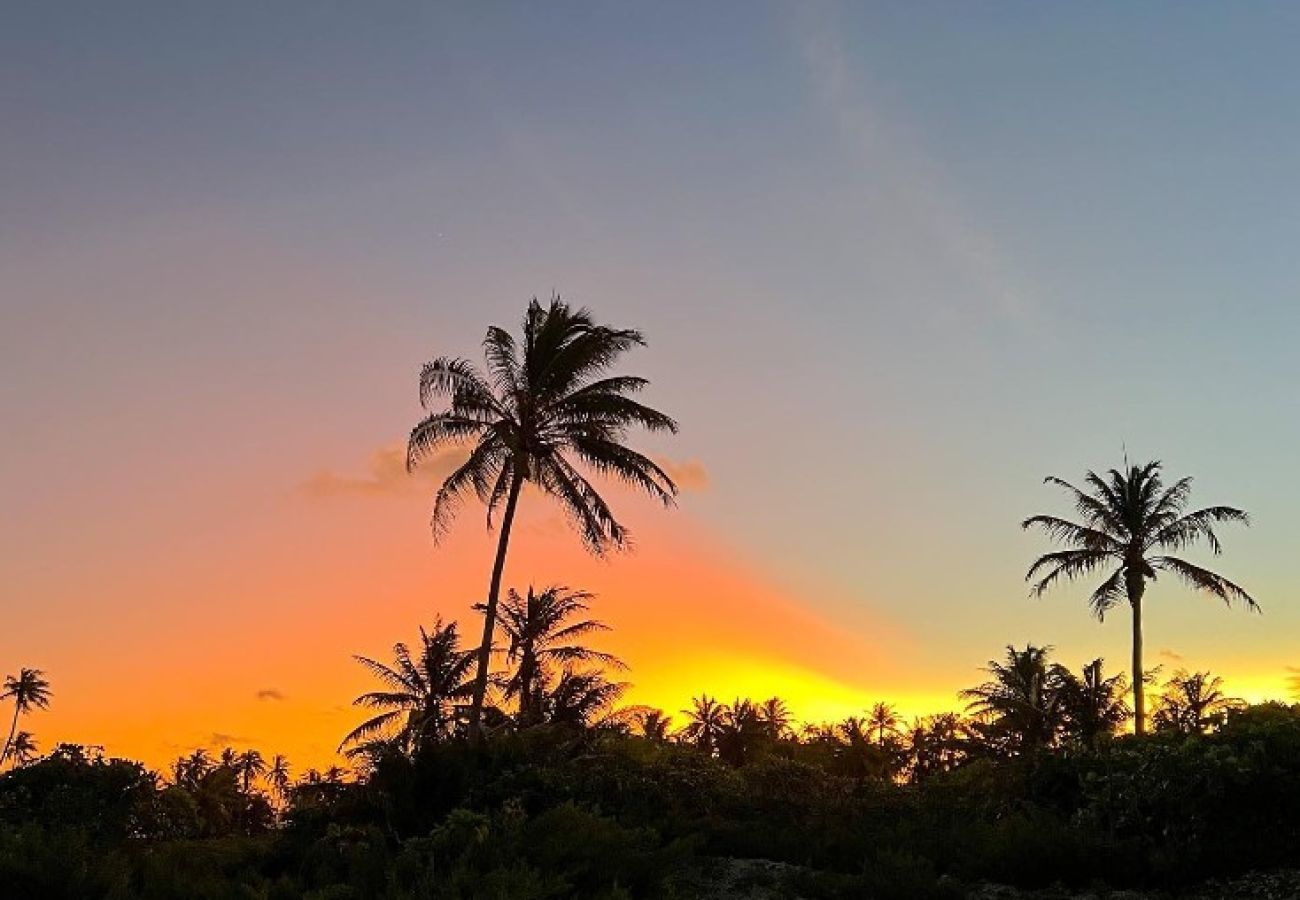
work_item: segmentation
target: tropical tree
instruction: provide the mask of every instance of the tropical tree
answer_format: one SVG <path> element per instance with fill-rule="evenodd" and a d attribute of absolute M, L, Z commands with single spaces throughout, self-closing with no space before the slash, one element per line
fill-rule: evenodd
<path fill-rule="evenodd" d="M 1022 651 L 1009 644 L 1003 661 L 990 660 L 984 670 L 992 677 L 980 685 L 961 691 L 961 696 L 969 701 L 968 711 L 987 725 L 990 742 L 998 748 L 1011 753 L 1025 752 L 1049 746 L 1054 740 L 1063 723 L 1061 685 L 1058 671 L 1046 664 L 1051 647 L 1026 646 Z"/>
<path fill-rule="evenodd" d="M 602 713 L 607 712 L 627 688 L 627 684 L 608 681 L 601 672 L 593 671 L 577 671 L 566 668 L 552 686 L 542 685 L 540 711 L 545 721 L 552 724 L 582 727 L 591 723 Z"/>
<path fill-rule="evenodd" d="M 0 691 L 0 701 L 8 699 L 13 700 L 14 706 L 11 728 L 0 756 L 0 764 L 8 759 L 15 737 L 20 716 L 38 709 L 47 709 L 52 695 L 50 684 L 40 669 L 21 668 L 17 676 L 7 676 Z"/>
<path fill-rule="evenodd" d="M 757 705 L 756 710 L 759 722 L 761 723 L 768 738 L 772 740 L 779 740 L 790 735 L 794 718 L 785 702 L 780 698 L 774 696 Z"/>
<path fill-rule="evenodd" d="M 671 726 L 672 717 L 657 709 L 638 710 L 634 717 L 634 721 L 641 735 L 652 742 L 661 743 L 666 742 Z"/>
<path fill-rule="evenodd" d="M 1132 714 L 1124 696 L 1128 689 L 1127 677 L 1122 673 L 1107 678 L 1103 671 L 1104 659 L 1098 658 L 1084 666 L 1078 676 L 1062 666 L 1053 667 L 1061 696 L 1061 710 L 1064 715 L 1064 729 L 1071 738 L 1085 745 L 1095 744 L 1099 739 L 1113 735 Z"/>
<path fill-rule="evenodd" d="M 193 788 L 213 769 L 213 764 L 206 750 L 199 747 L 188 756 L 182 756 L 177 758 L 172 767 L 173 782 L 178 785 Z"/>
<path fill-rule="evenodd" d="M 460 501 L 471 491 L 486 505 L 489 529 L 500 509 L 500 532 L 484 610 L 483 636 L 479 649 L 469 717 L 470 736 L 477 740 L 487 686 L 500 589 L 515 512 L 522 487 L 527 482 L 558 501 L 566 509 L 589 549 L 597 554 L 625 545 L 628 533 L 579 466 L 603 476 L 612 476 L 671 505 L 678 489 L 667 473 L 649 458 L 625 445 L 627 430 L 636 425 L 652 431 L 676 432 L 675 420 L 631 398 L 648 384 L 645 378 L 607 374 L 622 354 L 645 343 L 640 331 L 597 325 L 588 310 L 572 308 L 557 297 L 545 307 L 534 298 L 525 315 L 520 343 L 505 329 L 490 326 L 484 339 L 485 373 L 462 358 L 440 357 L 425 365 L 420 376 L 420 402 L 429 414 L 414 427 L 408 440 L 408 469 L 413 469 L 444 447 L 473 441 L 468 458 L 445 479 L 436 495 L 432 519 L 435 541 L 447 531 Z M 435 399 L 446 397 L 449 405 L 433 408 Z"/>
<path fill-rule="evenodd" d="M 884 702 L 877 702 L 872 707 L 867 715 L 866 724 L 870 731 L 875 734 L 877 744 L 883 746 L 888 735 L 897 735 L 902 721 L 893 706 Z"/>
<path fill-rule="evenodd" d="M 15 767 L 20 767 L 29 763 L 38 757 L 38 748 L 33 736 L 29 731 L 19 731 L 14 737 L 10 748 L 9 755 Z"/>
<path fill-rule="evenodd" d="M 1168 731 L 1183 734 L 1200 734 L 1222 725 L 1229 712 L 1242 706 L 1242 701 L 1224 695 L 1222 679 L 1208 672 L 1189 673 L 1179 669 L 1166 683 L 1162 694 L 1157 701 L 1153 722 L 1156 731 Z"/>
<path fill-rule="evenodd" d="M 711 755 L 716 751 L 719 738 L 723 732 L 729 710 L 725 704 L 721 704 L 706 694 L 693 699 L 691 709 L 681 711 L 687 718 L 687 723 L 681 731 L 681 737 L 707 754 Z"/>
<path fill-rule="evenodd" d="M 962 761 L 967 747 L 961 717 L 955 713 L 942 713 L 915 720 L 904 735 L 903 754 L 910 779 L 913 783 L 918 783 L 933 775 L 953 769 Z"/>
<path fill-rule="evenodd" d="M 428 743 L 445 739 L 454 733 L 466 700 L 472 695 L 473 687 L 468 675 L 474 661 L 473 653 L 461 650 L 455 622 L 444 624 L 439 617 L 429 632 L 420 627 L 420 643 L 415 656 L 404 642 L 395 644 L 393 649 L 394 663 L 390 665 L 360 655 L 353 657 L 384 684 L 383 689 L 362 694 L 353 701 L 355 705 L 381 710 L 378 714 L 357 726 L 340 742 L 341 749 L 396 730 L 392 737 L 395 745 L 407 752 L 414 752 Z"/>
<path fill-rule="evenodd" d="M 518 721 L 522 727 L 542 720 L 542 695 L 539 688 L 551 676 L 554 666 L 571 667 L 579 663 L 597 663 L 623 669 L 623 663 L 615 656 L 586 647 L 579 641 L 593 632 L 610 630 L 606 624 L 590 619 L 570 620 L 586 612 L 593 595 L 584 591 L 571 591 L 564 586 L 553 585 L 537 593 L 531 585 L 525 596 L 511 589 L 500 609 L 500 622 L 509 642 L 506 660 L 515 667 L 505 682 L 506 697 L 519 697 Z"/>
<path fill-rule="evenodd" d="M 744 764 L 760 746 L 773 739 L 772 728 L 764 717 L 760 706 L 747 699 L 738 698 L 729 706 L 725 707 L 722 716 L 722 726 L 714 740 L 719 759 L 738 767 Z"/>
<path fill-rule="evenodd" d="M 1076 522 L 1050 515 L 1035 515 L 1022 522 L 1024 528 L 1039 528 L 1065 548 L 1039 556 L 1026 573 L 1034 595 L 1041 596 L 1062 576 L 1067 580 L 1107 573 L 1090 597 L 1090 608 L 1100 621 L 1113 607 L 1126 600 L 1132 613 L 1132 681 L 1135 731 L 1144 733 L 1142 604 L 1148 581 L 1155 580 L 1159 571 L 1170 573 L 1194 589 L 1210 594 L 1230 605 L 1237 600 L 1250 609 L 1259 609 L 1254 599 L 1241 587 L 1224 577 L 1173 554 L 1203 541 L 1216 556 L 1222 547 L 1213 527 L 1224 522 L 1250 523 L 1246 512 L 1229 506 L 1213 506 L 1187 511 L 1192 480 L 1187 476 L 1166 487 L 1161 476 L 1161 462 L 1127 466 L 1124 472 L 1112 468 L 1105 477 L 1088 471 L 1084 490 L 1052 475 L 1045 482 L 1063 487 L 1071 496 L 1080 520 Z"/>
<path fill-rule="evenodd" d="M 265 773 L 266 780 L 272 791 L 282 803 L 287 796 L 291 782 L 291 768 L 288 758 L 282 754 L 275 754 L 272 759 Z"/>
<path fill-rule="evenodd" d="M 268 771 L 267 764 L 260 752 L 254 749 L 250 749 L 236 755 L 233 768 L 239 777 L 243 791 L 247 794 L 256 780 Z"/>

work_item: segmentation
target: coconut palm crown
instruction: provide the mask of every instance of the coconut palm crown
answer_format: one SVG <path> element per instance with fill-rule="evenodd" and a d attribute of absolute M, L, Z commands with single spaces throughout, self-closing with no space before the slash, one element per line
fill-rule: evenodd
<path fill-rule="evenodd" d="M 1246 512 L 1230 506 L 1213 506 L 1187 511 L 1192 479 L 1187 476 L 1166 487 L 1161 476 L 1161 462 L 1155 461 L 1140 465 L 1128 465 L 1124 471 L 1112 469 L 1104 476 L 1088 471 L 1083 489 L 1052 475 L 1044 481 L 1064 488 L 1071 496 L 1079 518 L 1077 522 L 1049 515 L 1035 515 L 1025 520 L 1021 527 L 1041 529 L 1065 548 L 1040 556 L 1025 574 L 1035 596 L 1040 596 L 1061 578 L 1072 580 L 1099 574 L 1106 576 L 1090 595 L 1090 607 L 1099 620 L 1126 599 L 1132 611 L 1132 672 L 1135 730 L 1139 735 L 1145 731 L 1142 656 L 1142 603 L 1148 581 L 1154 581 L 1160 572 L 1170 573 L 1194 589 L 1208 593 L 1228 603 L 1239 602 L 1256 611 L 1257 603 L 1243 588 L 1224 577 L 1173 554 L 1202 542 L 1217 556 L 1222 548 L 1214 527 L 1224 522 L 1250 524 Z"/>
<path fill-rule="evenodd" d="M 444 535 L 464 498 L 471 493 L 486 506 L 489 529 L 498 510 L 501 516 L 497 551 L 484 608 L 484 634 L 479 649 L 469 725 L 471 737 L 477 738 L 487 684 L 494 625 L 511 528 L 522 486 L 527 482 L 561 503 L 592 553 L 626 545 L 629 534 L 584 472 L 613 477 L 671 505 L 678 489 L 669 475 L 651 459 L 625 445 L 627 433 L 632 427 L 675 433 L 678 424 L 671 418 L 631 398 L 649 383 L 642 377 L 607 374 L 622 354 L 645 343 L 640 331 L 598 325 L 586 309 L 574 309 L 555 296 L 546 306 L 533 299 L 524 317 L 521 341 L 500 327 L 489 327 L 483 345 L 486 368 L 482 371 L 462 358 L 440 357 L 425 365 L 420 376 L 420 402 L 428 414 L 412 429 L 408 444 L 408 469 L 413 469 L 447 446 L 473 443 L 466 460 L 447 477 L 436 494 L 432 519 L 435 540 Z"/>

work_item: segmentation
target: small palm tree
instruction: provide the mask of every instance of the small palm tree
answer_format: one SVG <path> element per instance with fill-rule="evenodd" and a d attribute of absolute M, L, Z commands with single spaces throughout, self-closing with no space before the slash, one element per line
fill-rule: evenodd
<path fill-rule="evenodd" d="M 0 756 L 0 764 L 8 759 L 15 737 L 20 716 L 37 709 L 48 709 L 51 697 L 50 684 L 40 669 L 22 668 L 17 676 L 7 676 L 0 692 L 0 700 L 13 699 L 14 709 L 10 731 Z"/>
<path fill-rule="evenodd" d="M 511 589 L 500 611 L 501 626 L 510 641 L 506 659 L 516 667 L 505 683 L 506 697 L 519 697 L 518 719 L 521 726 L 534 724 L 542 719 L 542 697 L 538 687 L 551 675 L 555 664 L 568 668 L 578 663 L 597 663 L 623 669 L 623 663 L 615 656 L 583 646 L 579 640 L 594 632 L 610 630 L 606 624 L 593 620 L 569 621 L 586 612 L 593 595 L 584 591 L 570 591 L 567 587 L 553 585 L 538 593 L 530 585 L 526 597 Z"/>
<path fill-rule="evenodd" d="M 785 702 L 780 697 L 772 697 L 757 705 L 756 710 L 757 716 L 768 737 L 773 740 L 777 740 L 790 736 L 794 717 Z"/>
<path fill-rule="evenodd" d="M 1109 471 L 1105 478 L 1090 470 L 1085 477 L 1086 491 L 1051 475 L 1045 480 L 1069 491 L 1081 521 L 1075 522 L 1049 515 L 1035 515 L 1022 522 L 1023 528 L 1040 528 L 1066 548 L 1040 556 L 1026 573 L 1034 595 L 1041 596 L 1061 577 L 1071 580 L 1111 569 L 1090 597 L 1091 608 L 1100 621 L 1116 605 L 1127 600 L 1132 612 L 1132 681 L 1135 730 L 1140 736 L 1145 730 L 1143 679 L 1142 604 L 1148 581 L 1164 570 L 1193 588 L 1210 594 L 1229 604 L 1238 600 L 1251 610 L 1259 609 L 1254 599 L 1241 587 L 1220 575 L 1171 554 L 1204 540 L 1215 556 L 1222 551 L 1214 526 L 1226 522 L 1250 523 L 1246 512 L 1229 506 L 1211 506 L 1187 512 L 1192 479 L 1184 477 L 1166 488 L 1161 477 L 1160 461 Z"/>
<path fill-rule="evenodd" d="M 38 757 L 38 748 L 32 734 L 26 731 L 20 731 L 14 736 L 10 750 L 10 756 L 15 767 L 23 767 Z"/>
<path fill-rule="evenodd" d="M 1242 706 L 1242 701 L 1224 695 L 1222 679 L 1207 672 L 1188 673 L 1180 670 L 1167 681 L 1153 717 L 1153 725 L 1157 731 L 1168 731 L 1183 734 L 1200 734 L 1222 725 L 1229 712 Z"/>
<path fill-rule="evenodd" d="M 635 717 L 635 723 L 642 736 L 648 740 L 657 743 L 666 742 L 671 726 L 672 717 L 657 708 L 638 711 Z"/>
<path fill-rule="evenodd" d="M 675 432 L 678 426 L 671 418 L 630 398 L 649 383 L 641 377 L 605 375 L 620 356 L 645 342 L 639 331 L 598 326 L 586 309 L 573 309 L 556 297 L 546 307 L 533 299 L 523 321 L 522 345 L 504 328 L 490 327 L 484 341 L 486 375 L 464 359 L 441 357 L 424 366 L 420 379 L 420 401 L 427 411 L 435 398 L 448 396 L 450 406 L 433 411 L 413 428 L 408 443 L 408 469 L 413 469 L 442 447 L 474 441 L 467 460 L 446 478 L 436 495 L 432 520 L 435 541 L 446 531 L 463 496 L 472 491 L 487 508 L 489 529 L 496 511 L 501 510 L 500 534 L 484 610 L 484 631 L 478 654 L 469 721 L 470 736 L 477 740 L 486 691 L 501 582 L 518 499 L 525 481 L 559 501 L 570 515 L 589 549 L 598 554 L 626 543 L 627 531 L 575 462 L 599 474 L 614 477 L 671 505 L 678 488 L 661 466 L 624 444 L 629 427 Z"/>
<path fill-rule="evenodd" d="M 594 671 L 576 671 L 566 668 L 552 687 L 542 686 L 541 713 L 545 720 L 551 724 L 584 727 L 595 721 L 600 714 L 608 711 L 627 689 L 628 684 L 608 681 L 602 673 Z"/>
<path fill-rule="evenodd" d="M 228 746 L 223 748 L 219 756 L 219 766 L 236 771 L 238 762 L 238 754 L 233 747 Z"/>
<path fill-rule="evenodd" d="M 875 734 L 877 744 L 883 746 L 888 735 L 897 735 L 901 720 L 893 706 L 884 702 L 876 702 L 868 713 L 866 725 Z"/>
<path fill-rule="evenodd" d="M 975 687 L 961 691 L 961 696 L 970 701 L 968 710 L 989 726 L 991 739 L 1011 753 L 1031 751 L 1049 746 L 1055 739 L 1063 723 L 1059 674 L 1046 663 L 1051 648 L 1027 645 L 1023 651 L 1008 645 L 1004 661 L 990 660 L 985 670 L 991 676 L 989 680 Z"/>
<path fill-rule="evenodd" d="M 289 761 L 284 754 L 275 754 L 272 759 L 265 773 L 266 781 L 277 798 L 282 802 L 287 796 L 291 782 L 291 769 Z"/>
<path fill-rule="evenodd" d="M 461 650 L 455 622 L 444 624 L 439 617 L 430 632 L 421 627 L 418 656 L 413 656 L 406 643 L 397 643 L 393 648 L 394 662 L 391 666 L 363 656 L 353 657 L 384 683 L 384 689 L 363 694 L 353 704 L 383 711 L 359 725 L 344 738 L 340 747 L 358 744 L 396 728 L 394 743 L 406 752 L 415 752 L 427 743 L 445 739 L 454 733 L 465 703 L 474 690 L 468 675 L 474 660 L 473 653 Z"/>
<path fill-rule="evenodd" d="M 1123 672 L 1109 678 L 1104 674 L 1102 658 L 1097 658 L 1083 667 L 1081 675 L 1077 676 L 1060 665 L 1054 668 L 1062 699 L 1061 705 L 1065 720 L 1064 727 L 1071 738 L 1085 745 L 1092 745 L 1101 739 L 1112 735 L 1131 717 L 1131 710 L 1124 698 L 1129 686 Z"/>
<path fill-rule="evenodd" d="M 724 730 L 729 709 L 706 694 L 692 700 L 692 709 L 682 711 L 687 718 L 687 723 L 681 731 L 681 737 L 706 753 L 712 755 L 716 750 L 719 738 Z"/>
<path fill-rule="evenodd" d="M 249 749 L 237 755 L 233 767 L 239 777 L 243 791 L 247 794 L 256 780 L 269 770 L 260 752 L 254 749 Z"/>

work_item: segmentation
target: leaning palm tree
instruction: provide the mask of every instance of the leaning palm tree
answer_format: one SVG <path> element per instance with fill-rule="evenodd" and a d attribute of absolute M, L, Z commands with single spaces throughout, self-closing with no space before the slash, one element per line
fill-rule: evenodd
<path fill-rule="evenodd" d="M 614 477 L 671 505 L 678 488 L 661 466 L 624 444 L 628 429 L 637 425 L 651 431 L 677 431 L 675 420 L 629 397 L 649 384 L 643 377 L 606 375 L 621 355 L 645 342 L 639 331 L 598 326 L 586 309 L 573 309 L 556 297 L 545 307 L 534 298 L 525 314 L 521 344 L 504 328 L 489 327 L 484 342 L 486 374 L 462 358 L 440 357 L 425 365 L 420 377 L 420 401 L 427 411 L 437 397 L 447 397 L 450 405 L 434 409 L 412 429 L 408 444 L 408 469 L 413 469 L 442 447 L 473 441 L 468 458 L 444 480 L 436 496 L 432 518 L 435 541 L 445 533 L 461 500 L 471 491 L 486 505 L 489 529 L 497 510 L 501 511 L 500 532 L 484 609 L 483 637 L 479 649 L 469 720 L 470 737 L 477 740 L 486 691 L 501 582 L 518 499 L 525 481 L 554 498 L 567 510 L 589 549 L 598 554 L 627 542 L 627 531 L 576 463 L 597 474 Z"/>
<path fill-rule="evenodd" d="M 1185 477 L 1166 487 L 1161 478 L 1161 462 L 1127 466 L 1125 471 L 1111 469 L 1104 478 L 1090 470 L 1085 477 L 1086 490 L 1051 475 L 1045 480 L 1069 491 L 1081 521 L 1076 522 L 1049 515 L 1035 515 L 1023 521 L 1022 528 L 1039 527 L 1066 548 L 1040 556 L 1030 567 L 1025 578 L 1033 583 L 1032 594 L 1042 596 L 1061 576 L 1069 580 L 1111 570 L 1090 597 L 1091 608 L 1100 621 L 1115 606 L 1127 599 L 1132 613 L 1132 678 L 1135 731 L 1140 735 L 1145 731 L 1142 655 L 1142 604 L 1148 580 L 1155 580 L 1159 571 L 1169 572 L 1196 590 L 1204 591 L 1230 604 L 1238 600 L 1251 610 L 1259 609 L 1255 601 L 1242 587 L 1215 573 L 1171 554 L 1204 540 L 1215 556 L 1222 550 L 1213 526 L 1226 522 L 1250 523 L 1246 512 L 1229 506 L 1213 506 L 1187 511 L 1192 478 Z"/>
<path fill-rule="evenodd" d="M 14 709 L 10 731 L 0 756 L 0 764 L 9 757 L 16 733 L 20 716 L 36 709 L 48 709 L 51 696 L 50 684 L 40 669 L 22 668 L 17 676 L 7 676 L 0 692 L 0 700 L 13 699 Z"/>
<path fill-rule="evenodd" d="M 421 643 L 416 657 L 405 643 L 398 643 L 393 647 L 394 665 L 388 665 L 360 655 L 353 657 L 385 684 L 383 689 L 363 694 L 353 704 L 383 711 L 355 727 L 341 742 L 340 748 L 359 744 L 395 729 L 394 744 L 407 752 L 415 752 L 427 744 L 447 738 L 455 732 L 465 703 L 474 689 L 468 674 L 473 664 L 473 653 L 461 650 L 455 622 L 444 625 L 439 617 L 431 630 L 420 629 Z"/>
<path fill-rule="evenodd" d="M 516 667 L 506 680 L 504 688 L 507 697 L 519 697 L 518 721 L 521 726 L 535 724 L 542 719 L 542 684 L 552 676 L 555 665 L 570 667 L 579 663 L 596 663 L 622 669 L 624 664 L 615 656 L 585 646 L 578 641 L 593 632 L 610 630 L 606 624 L 590 619 L 570 620 L 586 612 L 593 595 L 584 591 L 570 591 L 567 587 L 553 585 L 538 593 L 530 585 L 526 597 L 511 589 L 500 610 L 501 625 L 509 640 L 507 660 Z"/>

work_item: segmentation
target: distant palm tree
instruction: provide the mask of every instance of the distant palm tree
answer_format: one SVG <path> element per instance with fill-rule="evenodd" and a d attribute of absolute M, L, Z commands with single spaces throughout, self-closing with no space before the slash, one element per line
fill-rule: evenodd
<path fill-rule="evenodd" d="M 266 781 L 278 799 L 282 801 L 286 798 L 291 781 L 291 772 L 289 760 L 282 754 L 275 754 L 272 759 L 265 773 Z"/>
<path fill-rule="evenodd" d="M 904 754 L 911 781 L 918 783 L 933 775 L 953 769 L 962 759 L 965 742 L 963 738 L 963 722 L 956 713 L 941 713 L 914 721 L 904 736 Z"/>
<path fill-rule="evenodd" d="M 321 783 L 333 785 L 343 784 L 347 774 L 346 770 L 337 766 L 330 766 L 320 776 Z"/>
<path fill-rule="evenodd" d="M 489 528 L 495 512 L 503 506 L 499 540 L 485 604 L 483 638 L 479 648 L 469 722 L 470 737 L 477 740 L 486 691 L 501 582 L 518 499 L 525 481 L 558 500 L 566 508 L 588 547 L 597 554 L 624 544 L 627 534 L 603 498 L 574 463 L 603 475 L 613 476 L 671 505 L 678 488 L 661 466 L 625 445 L 627 429 L 636 425 L 652 431 L 676 432 L 675 420 L 629 397 L 649 384 L 643 377 L 605 375 L 621 355 L 645 342 L 639 331 L 598 326 L 586 309 L 573 309 L 556 297 L 546 307 L 533 299 L 523 321 L 522 347 L 504 328 L 489 327 L 484 342 L 487 375 L 462 358 L 440 357 L 424 366 L 420 379 L 420 401 L 427 411 L 435 397 L 448 396 L 450 406 L 433 411 L 413 428 L 408 441 L 408 469 L 413 469 L 441 448 L 471 440 L 475 443 L 466 461 L 447 477 L 437 493 L 432 520 L 435 540 L 445 533 L 463 496 L 471 490 L 487 507 Z"/>
<path fill-rule="evenodd" d="M 681 737 L 709 755 L 715 752 L 719 738 L 723 732 L 729 709 L 706 694 L 692 700 L 692 709 L 682 711 L 687 718 L 687 723 L 681 731 Z"/>
<path fill-rule="evenodd" d="M 585 612 L 593 595 L 584 591 L 570 591 L 567 587 L 552 585 L 539 593 L 530 586 L 525 597 L 511 589 L 501 607 L 499 617 L 503 630 L 510 641 L 507 653 L 508 662 L 516 665 L 505 684 L 506 697 L 519 697 L 519 725 L 525 726 L 539 722 L 542 718 L 540 686 L 551 675 L 554 664 L 569 668 L 576 663 L 598 663 L 622 669 L 624 664 L 615 656 L 583 646 L 579 640 L 594 632 L 609 630 L 606 624 L 593 620 L 569 621 Z"/>
<path fill-rule="evenodd" d="M 11 698 L 15 704 L 10 731 L 0 756 L 0 764 L 8 759 L 17 730 L 19 717 L 36 709 L 47 709 L 52 695 L 50 684 L 40 669 L 22 668 L 17 676 L 7 676 L 0 692 L 0 701 Z"/>
<path fill-rule="evenodd" d="M 238 759 L 238 755 L 234 748 L 228 746 L 223 748 L 219 756 L 219 762 L 220 766 L 233 770 L 237 769 Z"/>
<path fill-rule="evenodd" d="M 647 709 L 638 712 L 634 719 L 642 736 L 653 742 L 662 743 L 667 740 L 668 735 L 671 725 L 672 717 L 657 709 Z"/>
<path fill-rule="evenodd" d="M 722 719 L 722 727 L 715 739 L 715 745 L 720 759 L 736 767 L 744 765 L 757 749 L 774 737 L 770 724 L 765 720 L 761 707 L 747 699 L 737 698 L 731 705 L 724 708 Z"/>
<path fill-rule="evenodd" d="M 1072 738 L 1085 745 L 1092 745 L 1102 738 L 1114 734 L 1133 713 L 1123 697 L 1128 689 L 1127 680 L 1123 673 L 1107 678 L 1103 670 L 1103 660 L 1099 658 L 1084 666 L 1079 677 L 1061 666 L 1055 666 L 1056 679 L 1061 693 L 1061 707 L 1064 714 L 1066 730 Z"/>
<path fill-rule="evenodd" d="M 878 702 L 872 706 L 868 714 L 866 723 L 870 730 L 875 733 L 877 744 L 884 746 L 887 735 L 897 735 L 901 720 L 893 706 L 884 702 Z"/>
<path fill-rule="evenodd" d="M 234 769 L 240 778 L 241 786 L 245 793 L 249 792 L 253 783 L 267 771 L 267 765 L 260 752 L 254 749 L 249 749 L 237 755 L 234 765 Z"/>
<path fill-rule="evenodd" d="M 990 660 L 985 670 L 991 677 L 988 681 L 959 693 L 970 702 L 967 710 L 989 726 L 991 739 L 1003 749 L 1012 753 L 1030 751 L 1049 746 L 1054 740 L 1063 723 L 1061 686 L 1058 672 L 1046 663 L 1051 648 L 1028 645 L 1022 650 L 1007 646 L 1004 661 Z"/>
<path fill-rule="evenodd" d="M 10 750 L 10 757 L 13 761 L 15 767 L 22 767 L 38 757 L 38 747 L 31 733 L 26 731 L 20 731 L 14 736 Z"/>
<path fill-rule="evenodd" d="M 468 674 L 473 664 L 473 653 L 461 650 L 455 622 L 444 624 L 439 617 L 430 632 L 420 628 L 420 645 L 414 658 L 406 643 L 398 643 L 393 647 L 394 662 L 391 666 L 363 656 L 353 657 L 384 683 L 385 689 L 366 693 L 355 699 L 353 704 L 383 711 L 359 725 L 344 738 L 339 747 L 360 743 L 397 727 L 394 743 L 407 752 L 414 752 L 428 743 L 445 739 L 454 733 L 465 702 L 474 690 Z"/>
<path fill-rule="evenodd" d="M 1040 556 L 1027 571 L 1026 580 L 1033 582 L 1033 594 L 1040 596 L 1061 577 L 1071 580 L 1114 568 L 1091 595 L 1090 606 L 1099 620 L 1115 606 L 1126 599 L 1132 610 L 1132 672 L 1135 730 L 1140 736 L 1145 730 L 1143 679 L 1142 603 L 1148 580 L 1155 580 L 1158 571 L 1170 572 L 1193 588 L 1211 594 L 1229 604 L 1238 599 L 1250 609 L 1259 609 L 1254 599 L 1242 588 L 1220 575 L 1171 554 L 1204 540 L 1215 556 L 1222 550 L 1213 526 L 1225 522 L 1250 523 L 1246 512 L 1229 506 L 1213 506 L 1186 512 L 1192 478 L 1183 478 L 1167 488 L 1161 479 L 1161 462 L 1127 466 L 1126 471 L 1110 470 L 1105 478 L 1090 470 L 1085 477 L 1086 491 L 1051 475 L 1045 481 L 1065 488 L 1070 493 L 1081 521 L 1075 522 L 1049 515 L 1035 515 L 1022 522 L 1024 528 L 1038 527 L 1067 548 Z"/>
<path fill-rule="evenodd" d="M 780 698 L 774 696 L 757 705 L 756 709 L 757 717 L 770 739 L 777 740 L 787 737 L 790 733 L 794 718 L 785 702 Z"/>
<path fill-rule="evenodd" d="M 594 671 L 576 671 L 566 668 L 552 686 L 542 683 L 541 713 L 545 721 L 556 725 L 585 726 L 593 722 L 602 713 L 607 712 L 610 708 L 627 689 L 627 684 L 608 681 L 602 673 Z"/>
<path fill-rule="evenodd" d="M 206 749 L 198 748 L 188 756 L 182 756 L 177 758 L 172 767 L 173 782 L 178 785 L 194 788 L 212 770 L 213 764 Z"/>
<path fill-rule="evenodd" d="M 1153 725 L 1157 731 L 1169 731 L 1184 734 L 1201 734 L 1222 724 L 1229 712 L 1242 706 L 1242 701 L 1224 695 L 1222 679 L 1207 672 L 1188 673 L 1180 670 L 1167 681 L 1153 717 Z"/>

